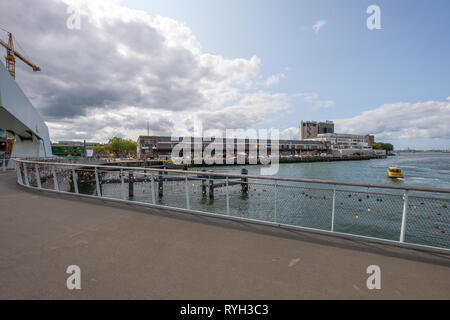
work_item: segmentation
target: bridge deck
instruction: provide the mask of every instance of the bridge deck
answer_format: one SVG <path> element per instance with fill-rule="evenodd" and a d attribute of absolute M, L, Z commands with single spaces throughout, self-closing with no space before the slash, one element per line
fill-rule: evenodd
<path fill-rule="evenodd" d="M 206 217 L 105 202 L 93 199 L 78 199 L 73 197 L 26 190 L 16 185 L 14 173 L 0 173 L 0 299 L 22 298 L 43 299 L 137 298 L 152 299 L 304 299 L 330 298 L 345 299 L 403 299 L 407 298 L 450 299 L 450 256 L 446 255 L 340 238 Z M 81 266 L 82 290 L 70 292 L 66 287 L 66 268 L 70 265 Z M 381 269 L 381 290 L 368 290 L 366 286 L 366 267 L 377 264 Z"/>

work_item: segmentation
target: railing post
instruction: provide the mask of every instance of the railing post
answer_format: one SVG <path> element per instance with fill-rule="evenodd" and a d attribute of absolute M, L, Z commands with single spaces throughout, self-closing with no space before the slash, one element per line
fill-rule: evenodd
<path fill-rule="evenodd" d="M 72 177 L 74 188 L 74 192 L 77 194 L 79 194 L 78 183 L 78 179 L 77 174 L 74 168 L 72 168 Z"/>
<path fill-rule="evenodd" d="M 404 197 L 404 202 L 402 218 L 401 230 L 400 237 L 400 242 L 403 243 L 405 239 L 406 227 L 407 212 L 408 202 L 408 190 L 405 190 Z"/>
<path fill-rule="evenodd" d="M 214 183 L 213 176 L 209 176 L 209 197 L 210 199 L 214 199 Z"/>
<path fill-rule="evenodd" d="M 57 178 L 56 171 L 54 166 L 52 166 L 52 172 L 54 180 L 54 190 L 59 192 L 59 186 Z"/>
<path fill-rule="evenodd" d="M 189 183 L 187 174 L 185 178 L 186 186 L 186 207 L 189 211 L 190 208 L 190 204 L 189 191 Z"/>
<path fill-rule="evenodd" d="M 152 172 L 151 175 L 151 185 L 152 199 L 152 203 L 155 204 L 156 204 L 156 198 L 155 189 L 155 185 L 154 187 L 155 182 L 154 177 Z"/>
<path fill-rule="evenodd" d="M 336 192 L 336 185 L 334 185 L 333 190 L 333 194 L 332 207 L 332 211 L 331 228 L 331 232 L 334 232 L 335 213 L 335 208 Z"/>
<path fill-rule="evenodd" d="M 101 191 L 100 189 L 100 185 L 98 173 L 97 167 L 95 167 L 95 175 L 96 185 L 97 195 L 98 197 L 102 197 Z"/>
<path fill-rule="evenodd" d="M 278 190 L 278 183 L 276 179 L 275 182 L 275 195 L 274 212 L 274 222 L 277 223 L 277 219 L 278 211 L 277 213 L 278 209 L 277 206 Z"/>
<path fill-rule="evenodd" d="M 249 187 L 248 184 L 248 178 L 243 178 L 241 179 L 242 181 L 241 186 L 241 190 L 243 194 L 248 194 Z M 241 175 L 248 175 L 248 170 L 244 168 L 241 171 Z"/>
<path fill-rule="evenodd" d="M 227 175 L 226 180 L 226 213 L 229 217 L 230 216 L 230 212 L 229 197 L 229 189 L 228 191 L 229 183 L 229 179 Z"/>
<path fill-rule="evenodd" d="M 206 196 L 206 175 L 203 175 L 202 178 L 202 195 L 205 196 Z M 202 172 L 206 172 L 206 169 L 204 168 L 203 167 Z"/>
<path fill-rule="evenodd" d="M 30 186 L 29 183 L 29 181 L 28 176 L 26 163 L 23 163 L 24 172 L 25 184 L 26 186 Z"/>
<path fill-rule="evenodd" d="M 40 175 L 39 171 L 39 167 L 38 164 L 35 164 L 35 173 L 37 185 L 37 186 L 40 190 L 42 188 Z"/>
<path fill-rule="evenodd" d="M 20 163 L 16 162 L 15 163 L 16 171 L 18 179 L 19 184 L 22 185 L 23 185 L 23 181 L 21 172 L 21 168 Z"/>
<path fill-rule="evenodd" d="M 158 182 L 158 195 L 160 198 L 163 197 L 163 190 L 164 186 L 163 181 L 163 172 L 161 171 L 159 171 Z"/>
<path fill-rule="evenodd" d="M 124 174 L 123 169 L 120 169 L 121 185 L 122 199 L 125 200 L 126 200 L 126 195 L 124 179 Z"/>
<path fill-rule="evenodd" d="M 129 193 L 129 199 L 132 199 L 134 196 L 134 176 L 132 171 L 130 171 L 128 175 Z"/>

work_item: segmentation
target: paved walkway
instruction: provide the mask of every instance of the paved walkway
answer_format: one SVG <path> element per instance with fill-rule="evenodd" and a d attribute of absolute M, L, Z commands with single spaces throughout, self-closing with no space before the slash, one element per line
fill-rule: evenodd
<path fill-rule="evenodd" d="M 450 299 L 450 256 L 347 239 L 199 216 L 105 202 L 27 190 L 15 184 L 15 173 L 0 173 L 0 299 L 120 299 L 381 299 Z M 70 265 L 81 266 L 81 291 L 69 291 L 66 287 L 66 268 Z M 366 268 L 370 265 L 378 265 L 381 269 L 381 290 L 368 290 Z"/>

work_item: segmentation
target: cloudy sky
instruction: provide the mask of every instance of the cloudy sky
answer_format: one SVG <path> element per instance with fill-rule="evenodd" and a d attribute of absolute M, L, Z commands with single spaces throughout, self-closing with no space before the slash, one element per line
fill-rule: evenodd
<path fill-rule="evenodd" d="M 18 62 L 16 80 L 48 123 L 52 141 L 73 140 L 106 141 L 115 135 L 134 139 L 147 132 L 147 120 L 152 134 L 186 134 L 195 121 L 202 121 L 206 129 L 263 128 L 277 128 L 286 137 L 297 137 L 299 120 L 335 120 L 337 132 L 347 133 L 376 134 L 377 140 L 395 143 L 396 148 L 450 148 L 450 64 L 449 19 L 450 3 L 446 1 L 382 1 L 348 0 L 342 1 L 188 0 L 119 1 L 107 0 L 18 0 L 0 2 L 0 27 L 12 32 L 16 39 L 16 48 L 43 70 L 34 74 L 24 63 Z M 366 25 L 368 6 L 375 3 L 381 8 L 381 30 L 369 30 Z M 73 12 L 79 13 L 80 29 L 76 28 Z M 0 38 L 6 40 L 7 34 L 0 30 Z"/>

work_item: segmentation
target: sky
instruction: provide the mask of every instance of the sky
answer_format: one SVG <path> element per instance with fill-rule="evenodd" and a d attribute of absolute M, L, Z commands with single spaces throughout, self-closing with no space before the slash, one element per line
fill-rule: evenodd
<path fill-rule="evenodd" d="M 47 122 L 52 140 L 72 140 L 105 141 L 114 136 L 136 139 L 147 132 L 147 120 L 152 134 L 183 135 L 190 133 L 194 123 L 203 122 L 203 129 L 279 129 L 283 138 L 297 138 L 299 120 L 333 120 L 339 133 L 374 134 L 377 141 L 392 142 L 396 148 L 437 149 L 450 149 L 450 18 L 450 2 L 445 0 L 422 1 L 344 0 L 340 1 L 258 0 L 155 0 L 151 1 L 135 0 L 118 1 L 108 0 L 20 0 L 0 2 L 0 27 L 12 32 L 25 55 L 43 70 L 35 74 L 24 63 L 17 62 L 17 81 Z M 367 21 L 373 13 L 366 13 L 370 5 L 377 5 L 380 11 L 380 29 L 368 29 Z M 0 38 L 6 40 L 6 33 L 0 30 Z"/>

